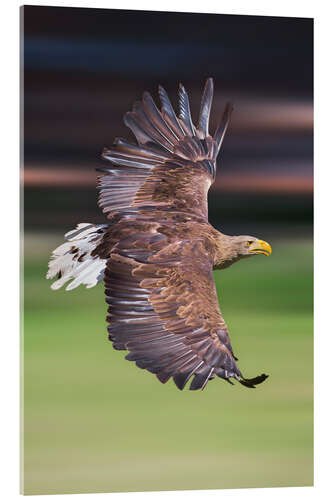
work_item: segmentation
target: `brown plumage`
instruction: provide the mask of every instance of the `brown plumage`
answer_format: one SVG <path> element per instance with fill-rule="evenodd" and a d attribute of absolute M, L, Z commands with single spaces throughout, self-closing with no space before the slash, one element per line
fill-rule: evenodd
<path fill-rule="evenodd" d="M 82 224 L 66 235 L 69 241 L 54 251 L 47 276 L 60 278 L 51 286 L 56 289 L 73 278 L 67 289 L 72 289 L 82 283 L 92 286 L 104 277 L 106 298 L 108 306 L 108 332 L 114 348 L 129 351 L 126 358 L 154 374 L 163 383 L 172 377 L 179 390 L 191 379 L 190 389 L 203 389 L 209 380 L 217 376 L 228 381 L 232 378 L 251 388 L 267 379 L 267 375 L 245 380 L 238 367 L 230 342 L 228 330 L 219 308 L 212 269 L 224 269 L 240 259 L 256 254 L 268 255 L 271 251 L 269 244 L 250 236 L 227 236 L 217 231 L 208 222 L 207 193 L 216 176 L 216 159 L 229 122 L 232 108 L 227 105 L 214 136 L 209 135 L 209 118 L 213 95 L 213 80 L 208 78 L 204 89 L 197 128 L 193 125 L 187 93 L 181 84 L 179 91 L 179 117 L 175 112 L 164 89 L 159 87 L 161 110 L 157 108 L 150 94 L 144 93 L 142 101 L 135 103 L 132 111 L 125 114 L 124 121 L 136 137 L 136 145 L 120 139 L 103 152 L 103 158 L 110 161 L 112 165 L 103 169 L 98 181 L 99 204 L 109 221 L 109 225 Z"/>

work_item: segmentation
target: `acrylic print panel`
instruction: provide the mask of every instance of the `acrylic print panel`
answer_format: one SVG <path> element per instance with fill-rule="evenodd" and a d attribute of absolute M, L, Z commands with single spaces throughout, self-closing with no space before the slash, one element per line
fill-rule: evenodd
<path fill-rule="evenodd" d="M 22 8 L 24 95 L 24 413 L 24 494 L 45 494 L 296 486 L 313 485 L 312 394 L 312 19 L 151 12 L 27 6 Z M 59 280 L 69 273 L 88 285 L 103 277 L 105 265 L 109 265 L 106 279 L 111 309 L 111 329 L 118 348 L 132 348 L 137 363 L 155 369 L 181 353 L 185 343 L 199 362 L 183 391 L 178 389 L 172 378 L 163 385 L 155 375 L 124 359 L 128 351 L 114 349 L 107 335 L 104 282 L 87 289 L 82 285 L 67 293 L 63 288 L 53 291 L 45 277 L 51 252 L 64 241 L 64 235 L 79 223 L 110 224 L 118 229 L 104 242 L 105 226 L 99 232 L 88 226 L 72 237 L 56 272 Z M 209 192 L 209 222 L 224 235 L 255 235 L 239 241 L 235 257 L 257 254 L 212 274 L 214 245 L 206 240 L 205 192 L 214 175 L 214 142 L 207 138 L 206 122 L 211 84 L 206 87 L 206 99 L 198 126 L 202 90 L 208 77 L 214 79 L 214 97 L 208 129 L 213 136 L 227 102 L 232 102 L 234 111 L 217 160 L 216 178 Z M 127 118 L 142 145 L 135 152 L 123 143 L 112 146 L 117 136 L 135 144 L 136 138 L 121 119 L 148 90 L 160 109 L 157 85 L 162 84 L 178 114 L 177 93 L 179 82 L 183 82 L 189 96 L 194 129 L 189 119 L 186 96 L 183 92 L 180 119 L 173 117 L 164 95 L 164 115 L 155 114 L 154 126 L 132 125 L 141 108 Z M 167 239 L 178 239 L 163 276 L 177 276 L 176 297 L 165 303 L 156 286 L 156 269 L 146 260 L 159 254 Z M 117 204 L 113 220 L 97 206 L 96 168 L 113 168 L 104 174 L 104 208 Z M 141 271 L 151 275 L 145 289 L 133 270 L 140 260 L 149 266 Z M 129 238 L 110 265 L 110 252 L 126 233 Z M 251 381 L 256 390 L 238 382 L 265 373 L 269 379 Z M 218 301 L 229 330 L 235 360 L 218 309 Z M 176 317 L 180 330 L 163 322 L 164 314 Z M 111 162 L 100 157 L 104 147 L 110 147 Z M 199 332 L 198 345 L 188 342 L 195 328 Z M 150 221 L 144 231 L 136 226 L 140 217 Z M 156 330 L 163 339 L 162 352 L 157 352 Z M 100 240 L 103 244 L 95 260 L 90 256 Z M 201 374 L 194 385 L 205 390 L 188 390 L 195 377 Z M 131 247 L 139 230 L 142 242 Z M 146 114 L 153 113 L 145 96 Z M 80 259 L 88 274 L 78 270 Z M 171 292 L 165 280 L 159 287 Z M 181 370 L 175 382 L 184 381 Z M 158 221 L 153 232 L 151 220 Z M 214 275 L 218 299 L 214 295 Z M 185 239 L 184 228 L 191 227 Z"/>

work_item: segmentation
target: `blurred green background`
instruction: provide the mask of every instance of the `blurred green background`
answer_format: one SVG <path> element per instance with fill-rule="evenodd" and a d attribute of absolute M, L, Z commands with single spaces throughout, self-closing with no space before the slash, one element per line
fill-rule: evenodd
<path fill-rule="evenodd" d="M 115 351 L 107 338 L 103 287 L 53 292 L 44 278 L 49 253 L 63 238 L 53 234 L 41 236 L 29 233 L 25 237 L 24 307 L 24 493 L 30 494 L 191 489 L 206 489 L 313 485 L 313 433 L 312 243 L 310 239 L 277 239 L 272 241 L 273 253 L 269 258 L 262 256 L 240 262 L 228 269 L 215 274 L 222 311 L 230 329 L 233 347 L 244 375 L 250 377 L 265 372 L 271 377 L 253 391 L 238 384 L 231 386 L 219 379 L 210 382 L 204 391 L 179 391 L 171 380 L 164 386 L 151 374 L 124 360 L 125 352 Z"/>

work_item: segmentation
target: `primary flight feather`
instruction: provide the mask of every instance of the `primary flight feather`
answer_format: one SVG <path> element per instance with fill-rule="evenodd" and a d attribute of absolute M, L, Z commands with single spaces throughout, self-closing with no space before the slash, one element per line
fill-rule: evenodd
<path fill-rule="evenodd" d="M 269 255 L 272 249 L 267 242 L 251 236 L 230 236 L 222 234 L 208 223 L 207 193 L 216 176 L 216 159 L 230 120 L 232 108 L 228 103 L 213 137 L 209 133 L 209 120 L 213 96 L 213 81 L 210 77 L 205 84 L 197 127 L 193 125 L 188 96 L 183 86 L 179 87 L 179 112 L 177 116 L 165 90 L 159 86 L 160 110 L 155 104 L 150 94 L 145 92 L 141 101 L 134 104 L 132 111 L 125 114 L 124 121 L 134 134 L 137 145 L 118 138 L 113 146 L 103 151 L 103 158 L 112 164 L 104 169 L 98 180 L 99 204 L 108 219 L 108 224 L 98 225 L 82 223 L 65 235 L 66 242 L 55 250 L 51 256 L 47 278 L 58 278 L 50 287 L 56 290 L 69 281 L 66 291 L 85 283 L 88 289 L 104 279 L 108 314 L 107 318 L 109 337 L 115 349 L 130 351 L 125 358 L 154 374 L 163 384 L 172 377 L 178 388 L 183 389 L 189 380 L 191 390 L 203 389 L 209 380 L 217 376 L 229 382 L 232 378 L 249 387 L 254 387 L 268 377 L 264 374 L 251 379 L 244 378 L 237 365 L 230 341 L 228 329 L 220 311 L 213 275 L 213 269 L 223 269 L 243 258 L 259 254 Z"/>

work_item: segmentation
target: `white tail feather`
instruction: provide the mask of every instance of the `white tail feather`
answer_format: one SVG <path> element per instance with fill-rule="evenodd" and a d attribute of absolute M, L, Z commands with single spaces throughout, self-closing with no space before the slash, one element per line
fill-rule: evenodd
<path fill-rule="evenodd" d="M 71 290 L 82 284 L 89 288 L 93 287 L 103 279 L 106 263 L 106 259 L 102 259 L 97 256 L 92 256 L 91 253 L 100 243 L 103 237 L 107 225 L 96 225 L 85 223 L 79 223 L 75 229 L 68 232 L 64 235 L 67 241 L 55 249 L 52 253 L 46 278 L 51 279 L 58 276 L 58 279 L 51 285 L 51 289 L 56 290 L 60 288 L 71 279 L 72 281 L 67 285 L 66 290 Z"/>

